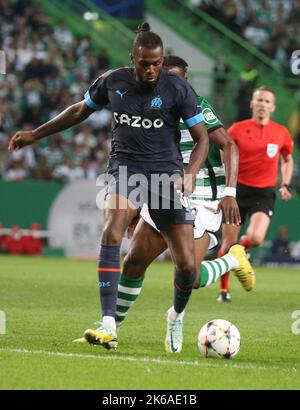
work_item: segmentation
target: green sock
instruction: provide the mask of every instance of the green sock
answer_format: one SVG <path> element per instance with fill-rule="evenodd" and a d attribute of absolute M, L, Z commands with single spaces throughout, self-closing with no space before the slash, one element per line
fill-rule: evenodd
<path fill-rule="evenodd" d="M 144 276 L 136 279 L 134 279 L 127 277 L 122 273 L 118 287 L 118 291 L 116 313 L 115 318 L 117 327 L 119 327 L 126 317 L 129 309 L 134 303 L 141 291 L 144 278 Z"/>
<path fill-rule="evenodd" d="M 237 267 L 238 263 L 234 257 L 228 254 L 227 254 L 222 257 L 211 261 L 203 261 L 200 266 L 200 287 L 206 287 L 216 282 L 220 276 L 224 275 L 227 272 Z"/>

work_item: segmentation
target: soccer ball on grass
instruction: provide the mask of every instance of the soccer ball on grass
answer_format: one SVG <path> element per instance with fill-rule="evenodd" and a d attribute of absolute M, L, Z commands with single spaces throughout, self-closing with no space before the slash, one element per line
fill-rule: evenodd
<path fill-rule="evenodd" d="M 240 347 L 240 335 L 239 331 L 235 325 L 228 321 L 223 319 L 216 319 L 208 322 L 201 328 L 198 337 L 198 347 L 201 353 L 206 357 L 213 357 L 226 358 L 228 359 L 236 356 L 239 351 Z"/>

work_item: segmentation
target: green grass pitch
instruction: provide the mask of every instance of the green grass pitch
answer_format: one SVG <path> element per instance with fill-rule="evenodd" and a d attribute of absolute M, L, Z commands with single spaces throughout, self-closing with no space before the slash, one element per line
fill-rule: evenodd
<path fill-rule="evenodd" d="M 300 389 L 300 335 L 292 333 L 292 312 L 300 309 L 300 269 L 272 268 L 257 268 L 257 287 L 253 292 L 245 293 L 235 278 L 231 277 L 233 302 L 225 305 L 216 303 L 217 285 L 194 291 L 187 309 L 184 324 L 184 346 L 181 354 L 168 354 L 164 352 L 164 342 L 166 322 L 166 312 L 172 302 L 173 287 L 172 282 L 172 264 L 155 262 L 149 269 L 142 293 L 129 314 L 120 334 L 119 347 L 116 352 L 108 351 L 99 346 L 75 345 L 72 340 L 81 336 L 85 329 L 94 326 L 94 321 L 100 320 L 100 313 L 97 283 L 96 262 L 46 258 L 32 258 L 0 256 L 0 310 L 6 314 L 6 334 L 0 334 L 0 389 L 123 389 L 127 390 L 158 389 Z M 203 358 L 198 351 L 196 341 L 200 327 L 210 319 L 222 318 L 232 321 L 240 330 L 242 341 L 240 353 L 232 360 Z M 300 324 L 295 323 L 293 328 L 300 329 Z"/>

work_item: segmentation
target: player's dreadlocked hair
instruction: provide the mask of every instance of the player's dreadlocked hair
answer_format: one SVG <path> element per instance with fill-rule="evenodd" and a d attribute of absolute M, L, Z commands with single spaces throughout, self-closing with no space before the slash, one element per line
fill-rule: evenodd
<path fill-rule="evenodd" d="M 178 67 L 184 71 L 185 72 L 187 71 L 188 63 L 183 59 L 177 56 L 165 56 L 164 59 L 163 66 L 168 67 Z"/>
<path fill-rule="evenodd" d="M 137 50 L 140 47 L 144 47 L 148 49 L 154 49 L 160 46 L 162 49 L 163 47 L 163 43 L 160 37 L 156 34 L 150 31 L 150 25 L 146 22 L 145 22 L 138 26 L 136 38 L 135 38 L 133 47 L 133 51 Z"/>

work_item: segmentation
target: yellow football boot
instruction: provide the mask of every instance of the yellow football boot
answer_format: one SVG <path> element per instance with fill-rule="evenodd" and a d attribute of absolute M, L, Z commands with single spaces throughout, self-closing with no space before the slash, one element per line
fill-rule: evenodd
<path fill-rule="evenodd" d="M 247 291 L 251 291 L 255 286 L 256 280 L 256 276 L 254 271 L 248 259 L 246 254 L 245 249 L 242 245 L 237 244 L 230 247 L 229 254 L 239 261 L 239 266 L 232 270 L 235 274 L 243 287 Z"/>
<path fill-rule="evenodd" d="M 109 326 L 100 323 L 100 327 L 96 329 L 88 329 L 85 331 L 83 336 L 87 343 L 95 345 L 101 345 L 107 349 L 111 349 L 112 348 L 116 351 L 118 343 L 116 331 Z"/>

